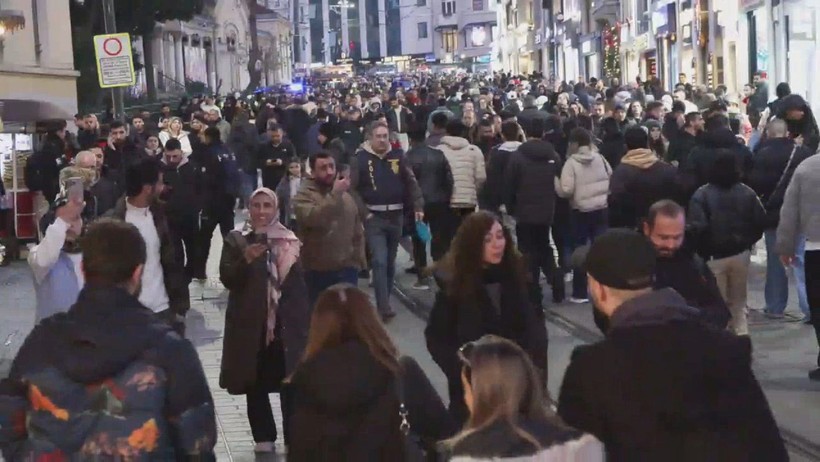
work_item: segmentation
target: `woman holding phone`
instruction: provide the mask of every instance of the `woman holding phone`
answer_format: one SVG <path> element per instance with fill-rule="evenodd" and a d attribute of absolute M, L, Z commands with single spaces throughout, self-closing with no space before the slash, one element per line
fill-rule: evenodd
<path fill-rule="evenodd" d="M 260 187 L 251 196 L 249 203 L 250 218 L 244 229 L 231 231 L 225 239 L 220 265 L 220 279 L 229 291 L 220 379 L 220 386 L 231 394 L 246 394 L 248 416 L 257 452 L 272 452 L 278 435 L 268 395 L 274 392 L 280 392 L 286 442 L 288 437 L 288 399 L 282 388 L 282 379 L 293 370 L 305 347 L 310 320 L 310 310 L 300 257 L 301 243 L 294 233 L 279 222 L 278 200 L 274 191 Z"/>

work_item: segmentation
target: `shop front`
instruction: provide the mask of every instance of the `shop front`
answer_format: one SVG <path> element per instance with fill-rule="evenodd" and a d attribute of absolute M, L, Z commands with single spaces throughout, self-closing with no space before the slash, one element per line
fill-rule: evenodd
<path fill-rule="evenodd" d="M 583 67 L 582 74 L 587 82 L 592 77 L 600 78 L 602 74 L 601 71 L 599 50 L 600 48 L 600 36 L 597 34 L 593 34 L 585 37 L 582 37 L 580 41 L 581 63 Z"/>
<path fill-rule="evenodd" d="M 679 71 L 679 57 L 677 41 L 677 24 L 676 5 L 672 3 L 658 5 L 653 13 L 652 26 L 656 49 L 658 72 L 657 76 L 661 81 L 663 88 L 669 91 L 673 90 L 675 83 L 676 85 Z"/>

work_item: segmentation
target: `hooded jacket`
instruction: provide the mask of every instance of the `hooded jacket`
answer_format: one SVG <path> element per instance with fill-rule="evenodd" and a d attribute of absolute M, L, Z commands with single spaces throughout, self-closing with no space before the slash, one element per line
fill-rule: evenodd
<path fill-rule="evenodd" d="M 797 167 L 812 154 L 805 146 L 796 146 L 793 139 L 786 137 L 781 138 L 770 138 L 761 142 L 753 158 L 753 164 L 748 176 L 747 183 L 757 194 L 769 214 L 768 227 L 773 229 L 777 226 L 785 192 Z"/>
<path fill-rule="evenodd" d="M 703 326 L 696 310 L 686 305 L 685 300 L 672 289 L 664 289 L 641 295 L 621 305 L 612 316 L 604 341 L 575 348 L 560 391 L 559 414 L 567 424 L 598 437 L 606 445 L 607 459 L 614 462 L 643 460 L 660 461 L 787 461 L 788 456 L 765 396 L 751 369 L 751 342 L 747 336 L 736 336 L 725 331 Z M 697 373 L 693 373 L 692 364 L 697 364 Z"/>
<path fill-rule="evenodd" d="M 776 117 L 787 122 L 789 134 L 793 138 L 803 135 L 803 146 L 807 147 L 812 154 L 816 153 L 820 144 L 820 131 L 812 111 L 807 102 L 800 95 L 792 94 L 783 98 L 778 107 Z M 789 110 L 799 109 L 804 112 L 803 118 L 799 120 L 791 120 L 786 117 Z"/>
<path fill-rule="evenodd" d="M 491 149 L 488 156 L 487 167 L 487 179 L 480 195 L 479 200 L 480 208 L 497 212 L 503 203 L 503 195 L 506 169 L 513 154 L 520 147 L 522 143 L 518 141 L 506 141 L 501 144 Z"/>
<path fill-rule="evenodd" d="M 486 181 L 487 175 L 484 158 L 479 148 L 471 144 L 465 138 L 450 136 L 444 136 L 441 140 L 441 144 L 435 148 L 443 152 L 451 168 L 454 184 L 453 191 L 450 203 L 453 208 L 466 208 L 475 207 L 478 202 L 478 193 Z"/>
<path fill-rule="evenodd" d="M 518 223 L 548 225 L 552 224 L 554 215 L 556 200 L 556 187 L 560 179 L 562 163 L 552 144 L 541 140 L 529 140 L 521 145 L 511 157 L 505 173 L 505 181 L 503 189 L 504 203 L 509 214 L 515 217 Z"/>
<path fill-rule="evenodd" d="M 6 460 L 90 460 L 120 457 L 126 449 L 137 460 L 184 460 L 186 454 L 197 455 L 203 460 L 215 460 L 213 449 L 216 442 L 216 428 L 213 402 L 205 375 L 196 352 L 190 342 L 181 338 L 125 290 L 113 287 L 85 286 L 70 311 L 46 319 L 33 329 L 15 358 L 9 377 L 0 386 L 0 421 L 4 422 L 0 443 Z"/>
<path fill-rule="evenodd" d="M 634 229 L 638 227 L 640 220 L 645 217 L 650 206 L 661 199 L 671 199 L 683 204 L 683 196 L 677 176 L 677 169 L 661 160 L 649 149 L 636 149 L 630 151 L 623 157 L 620 165 L 614 169 L 610 182 L 609 213 L 611 227 L 626 227 Z"/>
<path fill-rule="evenodd" d="M 581 146 L 577 152 L 570 155 L 563 167 L 560 179 L 559 195 L 569 199 L 573 209 L 583 212 L 589 212 L 607 208 L 610 179 L 612 172 L 610 165 L 597 150 L 588 146 Z"/>

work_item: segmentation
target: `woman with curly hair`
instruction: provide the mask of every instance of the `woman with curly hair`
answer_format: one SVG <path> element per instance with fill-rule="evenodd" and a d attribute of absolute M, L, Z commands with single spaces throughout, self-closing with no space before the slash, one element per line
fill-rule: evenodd
<path fill-rule="evenodd" d="M 547 357 L 547 333 L 542 311 L 531 303 L 528 295 L 526 270 L 523 258 L 514 247 L 510 232 L 502 226 L 497 216 L 487 211 L 479 211 L 466 217 L 459 229 L 449 251 L 434 273 L 440 287 L 425 332 L 427 347 L 432 357 L 447 377 L 450 402 L 450 412 L 458 422 L 464 422 L 468 414 L 461 377 L 461 364 L 458 358 L 458 350 L 465 343 L 476 340 L 487 334 L 491 334 L 510 339 L 528 353 L 540 373 L 542 386 L 546 385 Z"/>

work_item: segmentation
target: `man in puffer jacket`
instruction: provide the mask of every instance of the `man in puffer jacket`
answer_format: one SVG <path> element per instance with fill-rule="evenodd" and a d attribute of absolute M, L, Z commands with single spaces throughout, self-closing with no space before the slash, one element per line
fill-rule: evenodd
<path fill-rule="evenodd" d="M 606 230 L 608 225 L 608 195 L 612 170 L 609 164 L 596 149 L 590 133 L 582 128 L 576 128 L 570 133 L 569 142 L 571 154 L 564 165 L 557 190 L 558 194 L 570 200 L 573 226 L 572 235 L 575 239 L 575 248 L 585 245 Z M 573 294 L 569 301 L 579 303 L 587 301 L 587 287 L 585 275 L 576 271 L 573 280 Z"/>
<path fill-rule="evenodd" d="M 478 194 L 487 179 L 484 157 L 479 148 L 469 143 L 467 139 L 467 127 L 459 120 L 451 120 L 447 126 L 447 136 L 442 137 L 440 145 L 434 148 L 443 152 L 451 168 L 454 184 L 450 205 L 453 215 L 451 223 L 442 232 L 446 242 L 450 241 L 454 236 L 464 217 L 475 211 L 478 201 Z"/>

